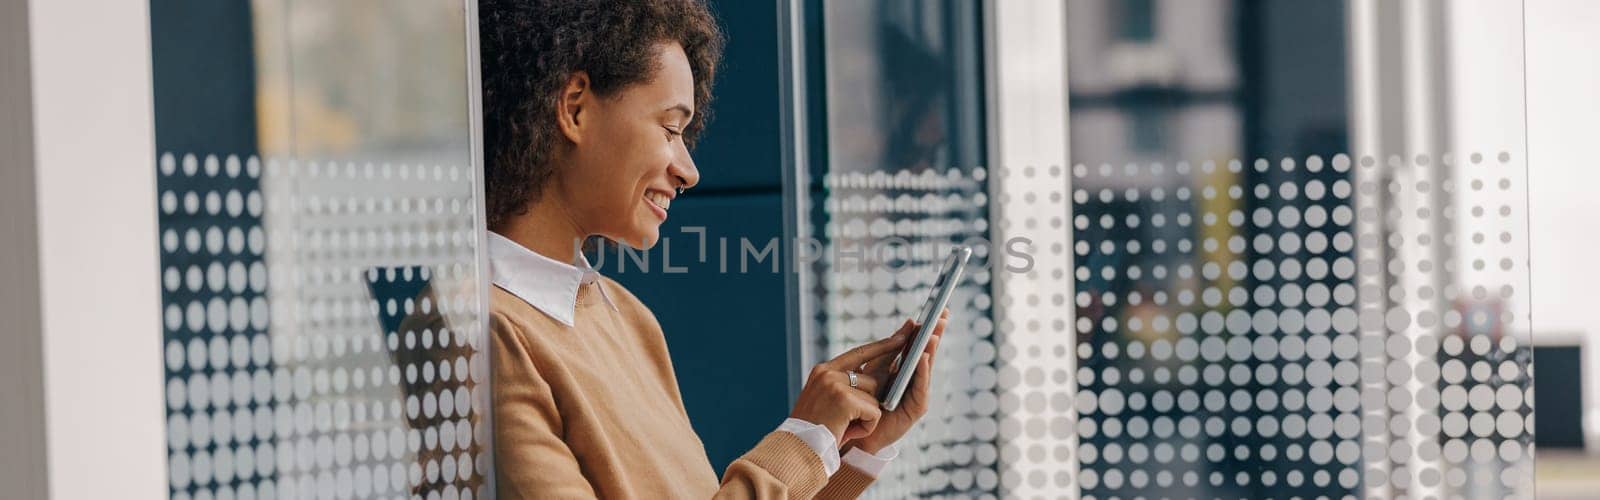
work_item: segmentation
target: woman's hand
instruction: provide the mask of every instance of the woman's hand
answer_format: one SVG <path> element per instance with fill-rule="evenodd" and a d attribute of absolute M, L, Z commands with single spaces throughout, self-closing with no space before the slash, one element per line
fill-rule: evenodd
<path fill-rule="evenodd" d="M 923 354 L 920 358 L 908 388 L 895 411 L 884 413 L 874 429 L 868 434 L 847 444 L 874 454 L 900 439 L 929 409 L 929 390 L 933 364 L 939 343 L 946 326 L 949 310 L 945 309 L 941 313 Z M 893 367 L 895 355 L 881 356 L 868 363 L 863 371 L 874 379 L 888 382 L 893 380 Z M 893 336 L 910 338 L 921 326 L 908 319 Z"/>
<path fill-rule="evenodd" d="M 791 417 L 824 426 L 831 431 L 840 445 L 851 440 L 872 434 L 877 427 L 882 414 L 876 393 L 880 379 L 860 370 L 863 365 L 875 360 L 885 358 L 891 359 L 908 340 L 912 330 L 904 328 L 887 338 L 857 347 L 813 368 L 795 404 Z M 854 388 L 848 372 L 856 371 Z"/>

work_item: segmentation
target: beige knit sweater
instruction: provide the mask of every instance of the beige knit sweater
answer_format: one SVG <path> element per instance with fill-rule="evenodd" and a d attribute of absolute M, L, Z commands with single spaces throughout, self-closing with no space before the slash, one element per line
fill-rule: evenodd
<path fill-rule="evenodd" d="M 491 334 L 494 448 L 498 492 L 502 498 L 708 499 L 855 498 L 874 478 L 845 464 L 829 479 L 819 458 L 800 438 L 775 430 L 727 468 L 719 481 L 687 417 L 661 329 L 653 314 L 636 297 L 607 277 L 579 288 L 574 327 L 558 322 L 505 290 L 491 286 Z M 608 308 L 596 287 L 603 287 L 617 309 Z"/>

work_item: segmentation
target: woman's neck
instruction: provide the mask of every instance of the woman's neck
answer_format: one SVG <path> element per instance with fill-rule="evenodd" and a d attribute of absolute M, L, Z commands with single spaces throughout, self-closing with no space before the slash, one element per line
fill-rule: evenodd
<path fill-rule="evenodd" d="M 553 196 L 542 196 L 540 201 L 530 204 L 526 212 L 513 218 L 495 232 L 539 254 L 564 263 L 571 263 L 575 262 L 583 240 L 586 236 L 564 207 L 567 207 Z"/>

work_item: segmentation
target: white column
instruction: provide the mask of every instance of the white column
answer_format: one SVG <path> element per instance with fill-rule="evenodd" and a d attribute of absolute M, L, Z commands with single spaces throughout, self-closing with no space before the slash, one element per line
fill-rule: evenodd
<path fill-rule="evenodd" d="M 1594 197 L 1594 187 L 1600 184 L 1600 171 L 1592 167 L 1594 154 L 1593 129 L 1588 123 L 1600 112 L 1600 60 L 1587 55 L 1600 44 L 1600 32 L 1592 28 L 1600 23 L 1600 3 L 1589 0 L 1533 0 L 1526 3 L 1526 44 L 1530 225 L 1530 267 L 1532 324 L 1535 344 L 1582 345 L 1583 428 L 1590 453 L 1600 452 L 1600 356 L 1592 350 L 1600 347 L 1600 318 L 1593 313 L 1592 294 L 1594 283 L 1600 282 L 1600 260 L 1593 258 L 1593 249 L 1600 246 L 1600 234 L 1590 231 L 1574 231 L 1573 214 L 1600 214 L 1600 198 Z"/>
<path fill-rule="evenodd" d="M 1022 400 L 1033 391 L 1075 391 L 1076 350 L 1073 323 L 1070 240 L 1069 161 L 1066 4 L 1053 0 L 998 0 L 989 3 L 988 80 L 990 87 L 991 198 L 997 200 L 991 212 L 997 248 L 1011 248 L 1008 242 L 1024 237 L 1031 243 L 1017 248 L 1033 257 L 1033 269 L 1020 273 L 1005 270 L 1010 258 L 994 254 L 995 312 L 1003 363 L 1000 380 L 1001 397 Z M 1073 412 L 1059 413 L 1047 407 L 1038 412 L 1021 405 L 1001 417 L 1000 448 L 1001 496 L 1009 498 L 1078 498 L 1077 459 L 1055 460 L 1054 449 L 1064 446 L 1076 453 L 1076 421 Z M 1047 383 L 1045 388 L 1026 385 L 1031 374 L 1048 374 L 1060 370 L 1069 374 L 1066 384 Z M 1029 449 L 1044 449 L 1049 457 L 1040 462 L 1029 458 Z M 1050 429 L 1036 437 L 1021 429 L 1042 425 Z M 1063 434 L 1056 423 L 1063 419 L 1070 423 Z"/>
<path fill-rule="evenodd" d="M 153 499 L 166 497 L 161 350 L 148 2 L 119 0 L 36 0 L 5 3 L 0 12 L 6 43 L 0 43 L 0 116 L 0 157 L 5 161 L 1 193 L 5 234 L 0 272 L 11 289 L 0 295 L 0 310 L 7 314 L 1 387 L 5 390 L 0 478 L 6 497 L 76 499 Z"/>

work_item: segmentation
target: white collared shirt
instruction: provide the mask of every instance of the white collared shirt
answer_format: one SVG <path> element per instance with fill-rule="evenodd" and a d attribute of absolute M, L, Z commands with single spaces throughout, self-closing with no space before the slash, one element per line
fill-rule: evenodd
<path fill-rule="evenodd" d="M 537 253 L 497 233 L 489 232 L 487 249 L 492 283 L 520 298 L 532 306 L 569 327 L 574 326 L 577 297 L 580 287 L 594 283 L 599 279 L 599 274 L 588 262 L 581 252 L 576 252 L 575 263 L 566 264 Z M 604 301 L 615 311 L 616 307 L 602 287 L 597 287 Z"/>
<path fill-rule="evenodd" d="M 563 263 L 535 252 L 497 233 L 489 232 L 487 248 L 492 283 L 567 326 L 574 326 L 578 293 L 581 287 L 595 283 L 600 275 L 588 262 L 581 252 L 577 252 L 573 264 Z M 835 436 L 826 427 L 800 419 L 787 418 L 777 430 L 794 434 L 818 454 L 828 475 L 833 475 L 842 463 Z M 841 459 L 874 478 L 898 453 L 892 446 L 873 455 L 854 448 Z M 615 311 L 617 307 L 601 287 L 596 287 L 604 301 Z"/>

